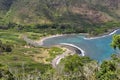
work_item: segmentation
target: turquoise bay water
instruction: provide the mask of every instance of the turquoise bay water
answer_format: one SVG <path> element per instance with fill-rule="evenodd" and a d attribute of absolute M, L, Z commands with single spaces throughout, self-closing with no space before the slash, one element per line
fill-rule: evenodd
<path fill-rule="evenodd" d="M 112 48 L 111 48 L 110 44 L 112 40 L 112 35 L 108 35 L 105 37 L 98 38 L 94 39 L 83 39 L 86 37 L 83 35 L 78 34 L 74 35 L 68 35 L 56 37 L 47 39 L 43 42 L 44 44 L 44 46 L 49 46 L 58 44 L 62 43 L 66 43 L 73 44 L 76 46 L 80 47 L 81 49 L 85 51 L 85 55 L 90 57 L 91 58 L 96 60 L 100 62 L 102 61 L 110 58 L 111 54 L 116 53 L 116 51 Z M 120 30 L 119 30 L 114 34 L 120 34 Z"/>

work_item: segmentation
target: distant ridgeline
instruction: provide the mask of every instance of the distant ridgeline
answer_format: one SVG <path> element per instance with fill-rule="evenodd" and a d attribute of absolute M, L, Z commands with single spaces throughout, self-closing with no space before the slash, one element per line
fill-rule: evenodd
<path fill-rule="evenodd" d="M 107 31 L 108 27 L 110 28 L 113 27 L 120 25 L 120 15 L 119 11 L 120 7 L 120 0 L 101 0 L 103 1 L 97 0 L 0 0 L 0 25 L 2 25 L 1 28 L 8 28 L 4 25 L 9 25 L 9 23 L 22 25 L 26 26 L 31 26 L 35 25 L 38 26 L 35 24 L 44 25 L 45 23 L 45 26 L 41 26 L 46 28 L 46 26 L 51 28 L 50 26 L 54 24 L 57 24 L 57 25 L 54 25 L 52 28 L 53 33 L 56 33 L 56 31 L 61 32 L 67 33 L 74 32 L 88 32 L 96 35 L 103 32 Z M 69 28 L 65 31 L 62 29 L 67 29 L 65 28 Z M 58 24 L 59 25 L 61 25 L 59 28 Z M 55 32 L 56 27 L 57 29 Z M 12 24 L 11 26 L 13 26 Z M 109 27 L 110 26 L 112 27 Z M 94 32 L 95 31 L 97 32 Z"/>

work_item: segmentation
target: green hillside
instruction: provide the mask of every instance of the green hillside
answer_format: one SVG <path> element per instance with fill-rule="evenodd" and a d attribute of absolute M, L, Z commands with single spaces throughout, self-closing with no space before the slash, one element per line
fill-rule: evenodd
<path fill-rule="evenodd" d="M 77 53 L 74 51 L 70 52 L 67 48 L 57 45 L 58 46 L 46 47 L 38 46 L 39 41 L 50 36 L 58 34 L 71 34 L 87 33 L 88 37 L 95 36 L 104 35 L 103 33 L 107 34 L 107 32 L 111 32 L 115 29 L 120 28 L 120 0 L 0 0 L 0 80 L 120 80 L 120 54 L 115 54 L 111 55 L 111 58 L 101 62 L 96 61 L 86 56 L 83 57 L 76 54 L 68 55 L 72 53 Z M 111 44 L 108 44 L 115 50 L 115 53 L 120 50 L 120 35 L 114 35 Z M 57 66 L 57 62 L 62 56 L 60 55 L 65 55 L 63 59 L 62 58 L 60 62 Z M 70 39 L 75 41 L 75 44 L 79 43 L 75 39 L 72 35 Z M 55 65 L 56 67 L 53 66 L 54 59 L 56 60 Z M 102 45 L 96 45 L 95 48 L 96 50 L 98 46 L 102 46 Z M 89 45 L 88 48 L 93 46 Z M 91 42 L 93 41 L 88 41 L 88 43 Z M 80 38 L 84 36 L 81 35 Z M 75 36 L 78 38 L 80 36 Z M 85 46 L 87 46 L 86 42 Z M 103 46 L 105 48 L 107 46 Z"/>
<path fill-rule="evenodd" d="M 12 22 L 19 24 L 23 24 L 27 25 L 34 24 L 43 24 L 60 23 L 65 23 L 72 24 L 76 26 L 85 26 L 91 24 L 105 23 L 111 21 L 119 21 L 120 11 L 119 3 L 118 1 L 120 0 L 0 0 L 0 21 L 5 23 Z"/>

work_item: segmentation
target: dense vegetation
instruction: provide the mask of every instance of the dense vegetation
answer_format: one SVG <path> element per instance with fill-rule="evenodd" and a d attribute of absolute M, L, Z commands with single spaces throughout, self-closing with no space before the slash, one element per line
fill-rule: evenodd
<path fill-rule="evenodd" d="M 65 23 L 72 23 L 76 25 L 81 26 L 88 24 L 95 23 L 100 23 L 113 20 L 119 20 L 119 8 L 120 10 L 119 4 L 119 0 L 101 0 L 103 1 L 95 0 L 59 0 L 34 0 L 36 1 L 30 0 L 20 0 L 22 1 L 16 0 L 0 0 L 0 18 L 2 22 L 13 22 L 21 24 L 38 24 L 36 23 L 44 24 L 50 24 L 54 22 Z"/>
<path fill-rule="evenodd" d="M 119 48 L 120 50 L 120 35 L 114 35 L 113 38 L 112 44 L 111 44 L 114 49 L 115 49 Z"/>
<path fill-rule="evenodd" d="M 120 8 L 119 6 L 120 0 L 0 0 L 0 80 L 120 80 L 120 54 L 114 55 L 113 54 L 111 60 L 104 61 L 100 64 L 93 60 L 88 57 L 81 57 L 77 55 L 69 56 L 61 60 L 60 64 L 55 68 L 52 68 L 51 61 L 58 55 L 63 53 L 65 51 L 62 49 L 57 47 L 47 48 L 40 47 L 36 47 L 28 43 L 27 43 L 23 40 L 23 36 L 27 35 L 29 39 L 37 40 L 44 36 L 58 34 L 84 33 L 88 33 L 92 36 L 100 35 L 101 34 L 110 30 L 120 28 L 120 14 L 119 12 Z M 119 51 L 120 47 L 120 35 L 114 35 L 113 38 L 113 42 L 112 40 L 111 46 L 118 51 Z"/>
<path fill-rule="evenodd" d="M 5 29 L 9 27 L 14 27 L 18 29 L 19 30 L 24 29 L 25 31 L 29 31 L 45 33 L 51 34 L 62 33 L 73 33 L 88 32 L 92 34 L 90 35 L 97 35 L 104 32 L 107 32 L 109 28 L 110 29 L 112 28 L 119 27 L 120 25 L 119 21 L 120 23 L 119 15 L 120 17 L 119 10 L 119 0 L 101 0 L 103 1 L 95 0 L 53 0 L 34 0 L 36 1 L 30 0 L 20 0 L 22 1 L 16 0 L 0 0 L 0 28 L 1 28 Z"/>
<path fill-rule="evenodd" d="M 17 33 L 13 34 L 14 31 L 11 31 L 7 30 L 6 32 L 2 30 L 0 34 L 2 35 L 0 38 L 2 42 L 2 44 L 5 44 L 7 40 L 7 42 L 14 44 L 13 46 L 12 44 L 12 50 L 10 53 L 12 54 L 7 54 L 6 52 L 2 52 L 2 53 L 0 56 L 0 79 L 7 80 L 14 80 L 18 79 L 22 80 L 26 79 L 31 80 L 37 79 L 48 80 L 57 80 L 55 79 L 64 80 L 72 80 L 70 79 L 81 80 L 119 80 L 120 78 L 120 70 L 119 66 L 120 62 L 119 54 L 117 55 L 112 55 L 112 56 L 111 60 L 104 61 L 100 64 L 93 60 L 88 57 L 81 57 L 77 55 L 69 56 L 61 60 L 60 64 L 55 68 L 52 68 L 50 63 L 51 63 L 49 59 L 53 59 L 56 55 L 60 54 L 64 51 L 61 49 L 56 47 L 50 48 L 39 48 L 30 46 L 24 42 L 20 36 L 22 35 L 21 32 L 15 32 Z M 112 44 L 116 45 L 116 49 L 118 47 L 119 49 L 119 35 L 115 35 L 114 37 L 113 35 L 113 40 Z M 10 36 L 6 36 L 7 33 L 10 33 L 7 35 L 12 35 Z M 34 34 L 29 32 L 29 33 L 26 34 Z M 114 45 L 113 48 L 115 48 Z M 117 41 L 117 45 L 116 43 Z"/>
<path fill-rule="evenodd" d="M 94 36 L 103 34 L 104 33 L 109 33 L 107 32 L 114 30 L 112 29 L 116 29 L 120 27 L 120 23 L 118 22 L 111 22 L 113 21 L 105 23 L 104 23 L 100 25 L 89 25 L 85 27 L 74 27 L 73 25 L 69 24 L 61 24 L 57 23 L 51 24 L 43 24 L 29 25 L 30 26 L 26 25 L 22 25 L 13 23 L 9 23 L 5 26 L 0 26 L 0 29 L 6 30 L 10 30 L 24 33 L 27 32 L 31 32 L 29 33 L 33 32 L 33 34 L 35 33 L 35 34 L 36 35 L 31 35 L 31 37 L 29 38 L 36 39 L 39 37 L 50 35 L 60 34 L 64 34 L 79 33 L 88 33 L 91 35 L 89 36 Z M 39 35 L 39 32 L 41 34 Z M 37 35 L 36 33 L 37 33 L 38 33 Z"/>
<path fill-rule="evenodd" d="M 119 57 L 115 55 L 112 56 L 114 56 L 111 60 L 107 61 L 104 61 L 99 67 L 99 63 L 98 65 L 97 62 L 92 60 L 87 57 L 80 57 L 77 55 L 72 55 L 74 56 L 69 56 L 67 57 L 63 60 L 61 62 L 56 69 L 50 69 L 49 67 L 49 70 L 45 70 L 45 73 L 41 73 L 41 71 L 37 70 L 30 73 L 23 69 L 22 70 L 21 74 L 18 72 L 14 72 L 19 69 L 12 70 L 12 69 L 7 70 L 9 69 L 8 68 L 2 65 L 1 66 L 0 70 L 1 68 L 0 74 L 1 72 L 1 78 L 7 80 L 11 80 L 18 79 L 22 80 L 26 79 L 31 80 L 37 79 L 38 80 L 40 79 L 45 80 L 57 80 L 55 79 L 62 80 L 74 80 L 72 79 L 79 80 L 119 80 L 120 78 L 120 72 L 119 74 L 120 70 L 119 65 L 120 61 Z M 42 68 L 40 69 L 44 69 L 46 68 L 45 65 L 41 65 Z M 6 74 L 7 76 L 7 77 L 5 76 Z M 13 79 L 10 79 L 11 78 Z"/>

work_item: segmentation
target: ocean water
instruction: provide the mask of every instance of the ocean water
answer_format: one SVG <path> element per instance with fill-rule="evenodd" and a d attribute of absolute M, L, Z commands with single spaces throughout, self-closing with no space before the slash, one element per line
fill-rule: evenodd
<path fill-rule="evenodd" d="M 112 36 L 115 34 L 120 34 L 120 30 L 115 31 L 117 32 L 113 32 L 114 34 L 103 36 L 105 37 L 101 37 L 92 39 L 86 39 L 84 35 L 77 34 L 73 35 L 68 35 L 56 37 L 47 39 L 43 41 L 43 45 L 45 46 L 49 46 L 56 45 L 61 43 L 65 43 L 72 44 L 82 49 L 85 53 L 84 52 L 85 56 L 88 56 L 93 59 L 98 61 L 99 62 L 104 61 L 102 60 L 110 59 L 110 58 L 113 53 L 117 54 L 117 53 L 110 45 L 110 44 L 112 40 Z"/>

